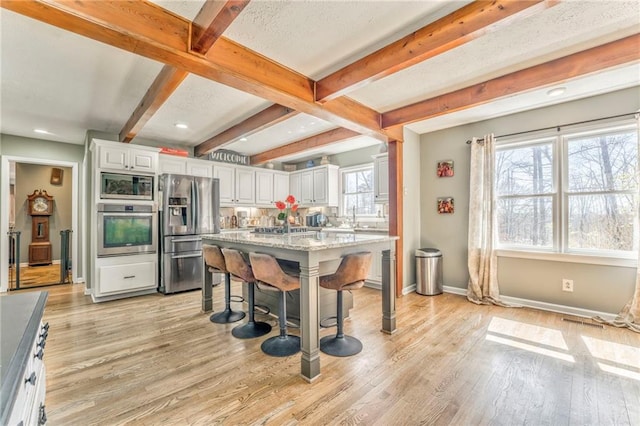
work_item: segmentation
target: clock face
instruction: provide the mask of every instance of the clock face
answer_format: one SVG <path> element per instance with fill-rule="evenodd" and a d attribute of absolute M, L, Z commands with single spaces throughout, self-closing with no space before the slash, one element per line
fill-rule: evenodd
<path fill-rule="evenodd" d="M 47 200 L 43 197 L 38 197 L 34 199 L 33 204 L 33 210 L 36 212 L 44 212 L 48 210 L 48 204 Z"/>

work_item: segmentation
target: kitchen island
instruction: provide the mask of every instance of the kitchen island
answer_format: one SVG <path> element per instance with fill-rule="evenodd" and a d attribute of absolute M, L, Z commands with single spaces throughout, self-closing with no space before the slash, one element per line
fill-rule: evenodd
<path fill-rule="evenodd" d="M 390 334 L 395 331 L 395 242 L 398 238 L 386 235 L 367 234 L 310 232 L 293 234 L 260 234 L 247 231 L 241 232 L 203 235 L 203 243 L 226 248 L 233 248 L 246 253 L 253 252 L 267 253 L 279 259 L 298 262 L 300 270 L 300 305 L 301 357 L 301 374 L 309 383 L 320 375 L 319 336 L 319 276 L 335 272 L 340 260 L 343 255 L 364 251 L 382 250 L 382 332 Z M 205 284 L 202 291 L 202 310 L 207 312 L 212 310 L 212 296 L 211 273 L 205 273 Z"/>

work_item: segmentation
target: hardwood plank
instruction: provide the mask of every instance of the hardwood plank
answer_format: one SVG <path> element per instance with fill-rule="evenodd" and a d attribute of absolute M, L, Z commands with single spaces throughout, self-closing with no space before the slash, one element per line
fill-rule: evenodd
<path fill-rule="evenodd" d="M 159 294 L 94 304 L 83 293 L 83 285 L 51 287 L 44 318 L 51 325 L 44 358 L 47 369 L 47 412 L 50 424 L 364 424 L 395 425 L 418 424 L 633 424 L 640 394 L 640 380 L 606 372 L 597 366 L 604 358 L 631 373 L 637 373 L 634 355 L 640 353 L 640 334 L 612 327 L 598 329 L 560 320 L 562 315 L 529 309 L 478 306 L 457 295 L 421 296 L 413 293 L 397 299 L 398 331 L 391 336 L 379 332 L 380 292 L 366 288 L 354 292 L 354 306 L 344 331 L 363 341 L 364 351 L 354 357 L 336 358 L 321 354 L 322 376 L 311 385 L 299 377 L 299 357 L 272 358 L 259 351 L 262 339 L 238 340 L 229 333 L 236 324 L 214 324 L 200 310 L 199 291 L 165 296 Z M 223 309 L 223 288 L 214 287 L 214 310 Z M 545 350 L 573 357 L 574 363 L 551 357 Z M 333 334 L 336 329 L 322 329 L 321 336 Z M 239 283 L 233 283 L 234 294 L 239 290 Z M 504 343 L 527 344 L 520 347 Z"/>

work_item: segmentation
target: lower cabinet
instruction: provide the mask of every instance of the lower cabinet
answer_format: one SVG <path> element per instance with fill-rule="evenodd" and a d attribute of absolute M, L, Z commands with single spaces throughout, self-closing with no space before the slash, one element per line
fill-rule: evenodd
<path fill-rule="evenodd" d="M 26 364 L 23 373 L 20 378 L 12 408 L 7 422 L 2 424 L 13 425 L 45 425 L 47 420 L 46 415 L 45 399 L 46 391 L 46 369 L 43 360 L 45 344 L 48 333 L 48 325 L 43 325 L 41 321 L 37 333 L 34 338 L 33 343 L 28 349 Z M 10 365 L 3 365 L 4 369 Z"/>
<path fill-rule="evenodd" d="M 372 262 L 370 268 L 369 276 L 367 278 L 365 286 L 373 288 L 381 289 L 382 277 L 382 251 L 378 250 L 372 252 Z"/>
<path fill-rule="evenodd" d="M 107 258 L 100 258 L 96 260 L 96 285 L 94 289 L 93 296 L 94 301 L 100 301 L 101 298 L 106 297 L 104 300 L 109 300 L 115 298 L 114 296 L 123 295 L 123 297 L 129 296 L 129 293 L 146 291 L 150 293 L 157 291 L 157 258 L 155 254 L 147 255 L 126 256 Z"/>

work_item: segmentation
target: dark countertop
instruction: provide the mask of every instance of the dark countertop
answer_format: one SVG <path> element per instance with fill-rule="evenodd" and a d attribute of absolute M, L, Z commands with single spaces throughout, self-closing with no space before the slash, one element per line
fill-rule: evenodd
<path fill-rule="evenodd" d="M 4 295 L 0 297 L 0 381 L 1 385 L 0 394 L 0 424 L 7 424 L 20 383 L 32 352 L 32 348 L 40 329 L 40 325 L 48 295 L 48 292 L 29 292 L 25 293 Z"/>

